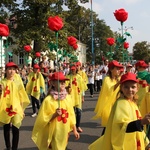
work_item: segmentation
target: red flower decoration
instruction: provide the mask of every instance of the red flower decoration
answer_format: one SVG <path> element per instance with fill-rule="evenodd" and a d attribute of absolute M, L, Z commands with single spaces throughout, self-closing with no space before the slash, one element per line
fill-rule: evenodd
<path fill-rule="evenodd" d="M 139 139 L 137 142 L 137 150 L 141 150 L 141 143 Z"/>
<path fill-rule="evenodd" d="M 9 29 L 7 25 L 5 24 L 1 24 L 0 22 L 0 36 L 8 36 L 9 34 Z"/>
<path fill-rule="evenodd" d="M 75 37 L 71 36 L 69 37 L 67 37 L 68 43 L 70 46 L 77 45 L 77 39 Z"/>
<path fill-rule="evenodd" d="M 129 48 L 129 43 L 128 42 L 124 42 L 124 48 L 127 49 Z"/>
<path fill-rule="evenodd" d="M 78 93 L 80 93 L 80 90 L 78 86 Z"/>
<path fill-rule="evenodd" d="M 128 12 L 126 12 L 123 8 L 121 9 L 115 10 L 114 15 L 116 19 L 117 20 L 121 22 L 125 22 L 127 20 L 128 16 Z"/>
<path fill-rule="evenodd" d="M 32 79 L 32 81 L 35 81 L 36 80 L 33 76 Z"/>
<path fill-rule="evenodd" d="M 30 45 L 26 45 L 25 47 L 24 45 L 24 49 L 26 52 L 30 52 L 31 50 L 31 46 Z"/>
<path fill-rule="evenodd" d="M 62 18 L 61 18 L 57 16 L 53 17 L 49 17 L 48 20 L 48 25 L 49 29 L 53 30 L 51 31 L 56 31 L 61 30 L 64 24 L 63 23 Z"/>
<path fill-rule="evenodd" d="M 72 84 L 75 84 L 73 85 L 77 86 L 76 78 L 74 78 L 74 81 L 73 79 Z"/>
<path fill-rule="evenodd" d="M 136 112 L 137 119 L 141 119 L 143 118 L 139 115 L 139 111 L 137 109 Z"/>
<path fill-rule="evenodd" d="M 62 108 L 61 107 L 62 115 L 57 117 L 57 119 L 60 123 L 61 120 L 64 124 L 65 123 L 67 122 L 67 119 L 69 115 L 67 111 L 68 110 L 66 110 Z"/>
<path fill-rule="evenodd" d="M 6 112 L 8 112 L 8 115 L 11 116 L 15 115 L 17 113 L 13 111 L 12 110 L 12 106 L 11 104 L 10 108 L 6 108 Z"/>
<path fill-rule="evenodd" d="M 36 57 L 40 57 L 41 56 L 40 52 L 36 52 L 35 55 Z"/>
<path fill-rule="evenodd" d="M 33 90 L 35 92 L 37 92 L 37 86 L 35 86 Z"/>
<path fill-rule="evenodd" d="M 78 45 L 76 44 L 75 45 L 74 43 L 73 48 L 75 51 L 78 47 Z"/>
<path fill-rule="evenodd" d="M 115 43 L 115 39 L 113 38 L 107 38 L 106 41 L 107 39 L 107 44 L 111 46 Z"/>
<path fill-rule="evenodd" d="M 4 97 L 8 96 L 6 95 L 9 94 L 10 94 L 10 89 L 9 91 L 8 87 L 7 85 L 4 93 Z"/>

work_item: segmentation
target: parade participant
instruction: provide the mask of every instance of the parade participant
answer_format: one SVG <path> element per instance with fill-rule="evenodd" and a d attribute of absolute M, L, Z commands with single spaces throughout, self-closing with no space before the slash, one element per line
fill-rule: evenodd
<path fill-rule="evenodd" d="M 90 66 L 88 72 L 87 71 L 88 81 L 88 89 L 90 90 L 90 94 L 92 98 L 93 97 L 94 85 L 94 75 L 95 73 L 93 69 L 93 66 Z"/>
<path fill-rule="evenodd" d="M 83 132 L 83 131 L 80 126 L 81 116 L 82 108 L 82 104 L 84 100 L 84 96 L 83 93 L 86 89 L 86 85 L 83 83 L 85 83 L 82 78 L 77 72 L 77 69 L 75 65 L 74 65 L 70 67 L 70 74 L 66 77 L 70 80 L 66 82 L 67 86 L 69 85 L 71 89 L 71 93 L 70 93 L 72 98 L 73 104 L 75 110 L 76 118 L 76 123 L 77 131 L 79 132 Z"/>
<path fill-rule="evenodd" d="M 76 139 L 79 139 L 79 133 L 77 132 L 75 124 L 76 124 L 74 110 L 72 104 L 72 100 L 70 96 L 67 92 L 65 88 L 65 81 L 68 80 L 63 74 L 62 72 L 55 72 L 52 76 L 51 78 L 51 82 L 52 86 L 53 86 L 49 92 L 49 94 L 44 100 L 41 106 L 37 117 L 34 126 L 32 133 L 32 139 L 40 150 L 65 150 L 67 145 L 69 134 L 72 130 L 74 134 Z"/>
<path fill-rule="evenodd" d="M 3 127 L 4 133 L 4 137 L 6 148 L 8 150 L 17 150 L 19 141 L 19 129 L 21 125 L 22 121 L 24 117 L 24 111 L 30 102 L 30 101 L 26 92 L 23 84 L 20 77 L 16 74 L 16 70 L 18 67 L 14 62 L 10 62 L 6 64 L 5 69 L 6 74 L 4 79 L 1 81 L 0 86 L 1 93 L 0 98 L 0 125 L 4 126 Z M 11 149 L 10 134 L 10 130 L 12 127 L 12 147 Z"/>
<path fill-rule="evenodd" d="M 99 95 L 97 103 L 94 112 L 97 114 L 92 118 L 95 119 L 101 119 L 101 125 L 104 127 L 106 127 L 107 123 L 110 113 L 112 107 L 116 99 L 117 94 L 119 90 L 119 85 L 120 73 L 120 69 L 123 67 L 118 61 L 114 60 L 108 64 L 109 71 L 108 69 L 108 75 L 104 78 L 100 94 Z"/>
<path fill-rule="evenodd" d="M 145 96 L 145 95 L 148 91 L 148 84 L 150 84 L 150 73 L 145 69 L 149 66 L 144 62 L 146 61 L 141 60 L 139 61 L 135 64 L 137 72 L 137 76 L 139 80 L 139 84 L 140 86 L 139 90 L 137 94 L 138 94 L 138 99 L 137 104 L 139 108 L 142 115 L 144 115 L 146 113 L 148 112 L 145 112 L 145 105 L 146 105 L 143 100 L 143 99 Z"/>
<path fill-rule="evenodd" d="M 39 110 L 40 106 L 39 100 L 40 96 L 44 91 L 45 93 L 45 83 L 44 79 L 42 75 L 39 71 L 40 68 L 38 64 L 34 64 L 33 68 L 33 72 L 30 72 L 29 76 L 28 74 L 28 82 L 26 86 L 26 90 L 27 94 L 31 95 L 31 99 L 32 103 L 33 114 L 30 116 L 35 117 L 37 116 L 36 105 L 38 110 Z"/>
<path fill-rule="evenodd" d="M 132 73 L 127 73 L 123 75 L 122 76 L 120 82 L 120 96 L 116 101 L 112 109 L 106 128 L 105 134 L 89 146 L 89 150 L 97 150 L 101 149 L 108 150 L 145 150 L 145 148 L 149 150 L 150 148 L 149 141 L 145 136 L 145 134 L 143 130 L 143 125 L 150 124 L 150 113 L 146 114 L 145 117 L 142 118 L 139 110 L 136 103 L 137 97 L 136 95 L 138 90 L 138 83 L 137 85 L 138 80 L 136 79 L 136 75 Z"/>
<path fill-rule="evenodd" d="M 103 66 L 102 64 L 100 68 L 100 72 L 102 75 L 102 81 L 103 81 L 105 77 L 107 74 L 109 67 L 108 69 L 109 60 L 107 59 L 105 59 L 104 62 Z M 102 82 L 102 83 L 103 83 L 104 82 Z"/>

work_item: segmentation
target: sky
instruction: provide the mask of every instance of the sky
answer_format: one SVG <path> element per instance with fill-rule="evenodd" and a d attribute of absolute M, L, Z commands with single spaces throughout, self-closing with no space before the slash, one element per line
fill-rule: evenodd
<path fill-rule="evenodd" d="M 125 9 L 126 12 L 128 12 L 128 18 L 124 23 L 124 29 L 127 28 L 127 32 L 129 32 L 130 33 L 132 37 L 127 37 L 127 41 L 129 44 L 129 52 L 132 52 L 132 49 L 135 43 L 145 41 L 150 42 L 150 0 L 92 0 L 92 6 L 94 13 L 95 11 L 97 15 L 98 13 L 98 18 L 104 20 L 107 26 L 110 26 L 111 30 L 116 31 L 121 33 L 121 31 L 119 30 L 121 27 L 120 22 L 116 20 L 116 19 L 113 13 L 117 10 L 121 8 Z M 84 4 L 79 4 L 87 8 L 91 8 L 91 3 L 88 3 Z"/>

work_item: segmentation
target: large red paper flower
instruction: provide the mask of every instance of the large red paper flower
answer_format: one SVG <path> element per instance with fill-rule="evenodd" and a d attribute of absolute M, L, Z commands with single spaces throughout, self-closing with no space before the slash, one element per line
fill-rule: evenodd
<path fill-rule="evenodd" d="M 36 57 L 40 57 L 41 56 L 40 52 L 36 52 L 35 55 Z"/>
<path fill-rule="evenodd" d="M 30 45 L 26 45 L 25 44 L 24 49 L 26 52 L 30 52 L 31 50 L 31 46 Z"/>
<path fill-rule="evenodd" d="M 115 39 L 113 38 L 107 38 L 106 41 L 107 39 L 107 44 L 111 46 L 115 43 Z"/>
<path fill-rule="evenodd" d="M 49 17 L 48 20 L 48 25 L 49 29 L 51 29 L 53 31 L 57 31 L 61 30 L 64 24 L 63 23 L 62 18 L 58 17 L 59 16 L 55 16 L 53 17 Z"/>
<path fill-rule="evenodd" d="M 68 110 L 66 110 L 62 108 L 61 107 L 62 115 L 57 117 L 58 122 L 59 121 L 63 121 L 61 122 L 66 123 L 67 121 L 67 119 L 69 115 L 67 111 Z"/>
<path fill-rule="evenodd" d="M 78 46 L 79 45 L 75 44 L 72 46 L 74 50 L 77 50 Z"/>
<path fill-rule="evenodd" d="M 128 42 L 124 42 L 124 48 L 127 49 L 129 48 L 129 43 Z"/>
<path fill-rule="evenodd" d="M 0 36 L 8 36 L 9 34 L 9 29 L 7 25 L 5 24 L 1 24 L 0 22 Z"/>
<path fill-rule="evenodd" d="M 76 44 L 77 44 L 77 39 L 75 37 L 71 36 L 69 37 L 67 37 L 68 43 L 71 47 L 72 46 Z"/>
<path fill-rule="evenodd" d="M 117 20 L 121 22 L 125 22 L 127 20 L 128 16 L 128 12 L 126 12 L 122 7 L 121 9 L 115 10 L 114 15 L 116 19 Z"/>

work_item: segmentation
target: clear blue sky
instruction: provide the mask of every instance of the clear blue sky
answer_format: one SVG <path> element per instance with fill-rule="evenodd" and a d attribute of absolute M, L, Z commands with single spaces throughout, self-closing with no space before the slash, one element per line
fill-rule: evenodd
<path fill-rule="evenodd" d="M 97 13 L 99 18 L 99 19 L 103 19 L 106 23 L 106 25 L 110 26 L 113 31 L 117 31 L 121 33 L 118 28 L 120 28 L 120 22 L 117 21 L 114 16 L 113 12 L 118 9 L 123 8 L 128 12 L 128 18 L 126 22 L 124 24 L 124 28 L 125 26 L 130 29 L 126 30 L 131 34 L 132 38 L 128 37 L 127 41 L 130 43 L 129 51 L 132 52 L 132 48 L 136 42 L 146 41 L 150 42 L 150 0 L 92 0 L 92 5 L 93 11 Z M 89 3 L 86 3 L 81 5 L 87 8 L 91 8 L 91 4 Z M 130 27 L 134 27 L 132 31 Z"/>

